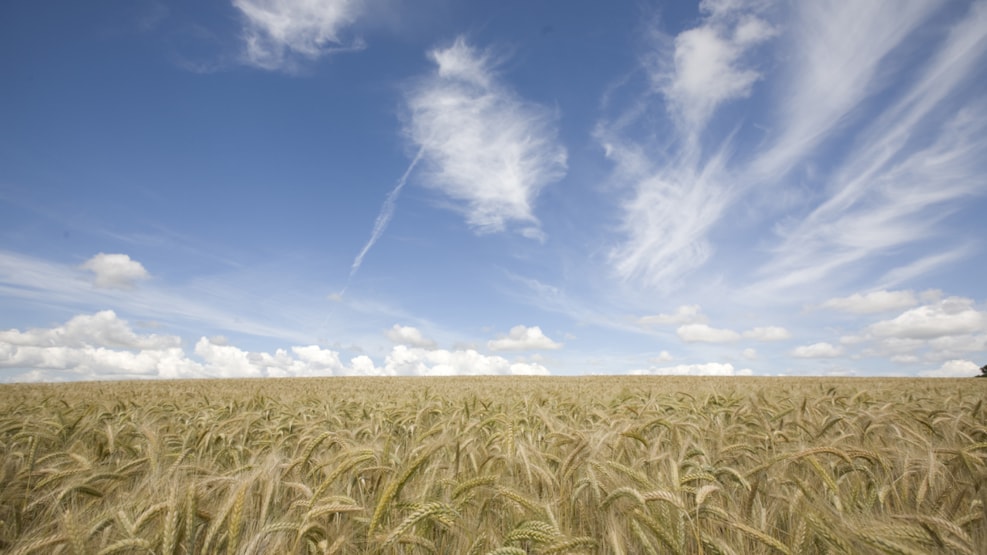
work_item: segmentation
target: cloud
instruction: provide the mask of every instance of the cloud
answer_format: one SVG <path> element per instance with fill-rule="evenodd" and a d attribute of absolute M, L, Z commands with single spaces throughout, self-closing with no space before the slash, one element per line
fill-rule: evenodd
<path fill-rule="evenodd" d="M 666 314 L 662 313 L 655 315 L 645 316 L 638 319 L 638 323 L 645 325 L 670 325 L 693 324 L 697 323 L 702 324 L 709 322 L 706 316 L 702 314 L 702 308 L 698 305 L 684 305 L 677 308 L 675 313 L 671 314 Z"/>
<path fill-rule="evenodd" d="M 826 342 L 821 342 L 809 345 L 797 347 L 791 352 L 792 356 L 799 358 L 833 358 L 842 356 L 843 352 L 842 348 Z"/>
<path fill-rule="evenodd" d="M 433 349 L 437 347 L 436 343 L 432 340 L 423 336 L 421 332 L 416 328 L 408 326 L 401 326 L 396 324 L 386 332 L 388 339 L 397 344 L 428 349 Z"/>
<path fill-rule="evenodd" d="M 69 320 L 65 325 L 47 329 L 32 329 L 25 332 L 13 329 L 0 332 L 0 343 L 17 346 L 35 347 L 58 346 L 75 348 L 88 346 L 131 349 L 142 349 L 159 350 L 180 347 L 180 340 L 176 337 L 153 334 L 141 336 L 135 333 L 124 320 L 119 319 L 114 311 L 106 310 L 90 315 L 78 315 Z"/>
<path fill-rule="evenodd" d="M 846 117 L 869 95 L 881 89 L 879 66 L 922 22 L 937 5 L 933 2 L 902 3 L 891 1 L 869 2 L 815 2 L 794 4 L 794 16 L 787 29 L 784 48 L 792 70 L 777 110 L 780 114 L 779 131 L 774 142 L 765 149 L 754 163 L 754 174 L 769 180 L 779 179 L 810 154 L 815 147 L 846 121 Z"/>
<path fill-rule="evenodd" d="M 717 376 L 745 376 L 754 374 L 751 369 L 745 369 L 735 370 L 732 364 L 728 363 L 706 363 L 704 364 L 678 365 L 667 367 L 652 367 L 648 369 L 633 370 L 630 373 L 634 375 L 694 375 Z"/>
<path fill-rule="evenodd" d="M 76 379 L 113 379 L 137 377 L 192 377 L 200 375 L 198 365 L 185 357 L 178 336 L 138 335 L 112 311 L 102 311 L 95 314 L 76 316 L 63 325 L 47 329 L 11 330 L 0 332 L 0 369 L 25 370 L 28 377 L 45 378 L 64 376 L 66 371 L 74 375 Z"/>
<path fill-rule="evenodd" d="M 664 362 L 668 362 L 674 360 L 674 357 L 666 350 L 662 350 L 658 355 L 649 359 L 649 362 L 658 363 Z"/>
<path fill-rule="evenodd" d="M 540 364 L 511 362 L 500 356 L 484 355 L 472 349 L 451 351 L 439 349 L 429 350 L 418 348 L 411 348 L 404 345 L 396 345 L 386 359 L 384 368 L 387 375 L 411 375 L 426 376 L 451 375 L 548 375 L 548 370 Z"/>
<path fill-rule="evenodd" d="M 676 331 L 677 335 L 684 341 L 689 342 L 702 342 L 713 343 L 732 342 L 740 339 L 741 335 L 732 330 L 714 328 L 704 324 L 688 324 L 679 327 Z"/>
<path fill-rule="evenodd" d="M 786 328 L 775 326 L 768 326 L 764 327 L 756 327 L 743 333 L 744 338 L 767 342 L 784 340 L 791 338 L 791 334 Z"/>
<path fill-rule="evenodd" d="M 538 326 L 528 327 L 521 325 L 513 327 L 507 335 L 488 342 L 488 348 L 493 351 L 518 350 L 551 350 L 560 349 L 563 345 L 548 338 Z"/>
<path fill-rule="evenodd" d="M 334 52 L 361 49 L 364 44 L 358 39 L 352 39 L 348 44 L 342 32 L 354 23 L 360 14 L 362 2 L 355 0 L 233 0 L 233 4 L 244 17 L 243 39 L 244 43 L 244 62 L 263 69 L 272 70 L 293 71 L 297 66 L 299 57 L 311 61 Z"/>
<path fill-rule="evenodd" d="M 408 118 L 405 133 L 422 152 L 428 170 L 424 184 L 453 200 L 470 226 L 480 233 L 501 232 L 511 221 L 522 224 L 522 234 L 530 237 L 537 228 L 538 221 L 533 210 L 535 199 L 544 187 L 562 178 L 566 172 L 566 150 L 557 140 L 556 115 L 552 110 L 524 100 L 500 83 L 496 70 L 497 62 L 491 53 L 477 50 L 460 37 L 449 47 L 432 50 L 428 55 L 437 66 L 434 73 L 420 80 L 407 93 Z"/>
<path fill-rule="evenodd" d="M 386 198 L 377 217 L 370 237 L 365 245 L 355 258 L 351 266 L 350 279 L 354 276 L 361 266 L 364 258 L 382 235 L 392 219 L 396 206 L 396 202 L 410 175 L 421 159 L 425 148 L 421 148 Z M 339 297 L 343 297 L 340 292 Z M 331 297 L 330 300 L 336 300 Z"/>
<path fill-rule="evenodd" d="M 935 370 L 931 370 L 920 372 L 920 375 L 924 377 L 972 377 L 980 375 L 980 368 L 973 362 L 966 360 L 951 360 L 942 364 L 941 367 Z"/>
<path fill-rule="evenodd" d="M 892 291 L 881 290 L 863 294 L 858 293 L 847 297 L 828 299 L 820 307 L 855 314 L 869 314 L 890 311 L 914 306 L 918 302 L 915 293 L 909 290 L 899 291 Z"/>
<path fill-rule="evenodd" d="M 760 77 L 760 73 L 744 60 L 745 53 L 775 35 L 775 29 L 764 20 L 745 10 L 732 9 L 743 4 L 739 3 L 727 9 L 713 3 L 703 3 L 700 8 L 708 14 L 702 25 L 685 31 L 675 37 L 672 64 L 662 57 L 658 59 L 657 67 L 653 68 L 652 79 L 665 96 L 670 110 L 689 135 L 699 132 L 719 105 L 729 100 L 749 96 L 753 85 Z"/>
<path fill-rule="evenodd" d="M 859 128 L 844 155 L 827 165 L 833 170 L 819 179 L 818 189 L 825 193 L 803 216 L 779 223 L 776 229 L 780 241 L 770 262 L 759 269 L 769 290 L 800 287 L 825 280 L 846 279 L 884 258 L 899 257 L 903 246 L 911 245 L 910 257 L 921 257 L 931 238 L 946 234 L 940 222 L 965 199 L 984 194 L 982 179 L 985 166 L 981 153 L 987 148 L 987 103 L 978 98 L 958 96 L 983 64 L 987 43 L 987 4 L 975 2 L 939 43 L 932 43 L 928 59 L 912 68 L 903 83 L 890 91 L 887 76 L 901 70 L 900 54 L 912 50 L 911 33 L 931 12 L 936 3 L 867 2 L 824 6 L 820 3 L 798 3 L 799 12 L 807 18 L 798 25 L 804 28 L 793 45 L 793 57 L 807 61 L 799 71 L 776 147 L 767 149 L 756 164 L 755 179 L 779 182 L 795 165 L 812 163 L 824 140 L 834 141 L 851 124 Z M 933 268 L 927 255 L 922 263 L 905 265 L 898 276 L 892 271 L 887 281 L 895 283 Z M 860 109 L 865 100 L 876 93 L 889 93 L 875 111 Z M 951 260 L 969 252 L 963 245 L 945 257 Z M 857 120 L 864 114 L 876 114 L 863 121 Z M 862 30 L 847 34 L 847 27 Z"/>
<path fill-rule="evenodd" d="M 737 198 L 739 180 L 727 166 L 732 153 L 729 137 L 719 144 L 703 145 L 699 139 L 718 106 L 730 100 L 747 97 L 761 74 L 745 57 L 753 48 L 775 34 L 773 27 L 760 17 L 755 2 L 705 3 L 700 6 L 705 15 L 699 26 L 682 32 L 670 42 L 660 31 L 652 31 L 652 44 L 641 63 L 652 85 L 631 110 L 598 124 L 595 135 L 615 167 L 612 179 L 617 188 L 631 190 L 620 202 L 622 240 L 609 252 L 615 275 L 626 281 L 632 280 L 650 288 L 665 290 L 679 286 L 684 276 L 706 263 L 714 252 L 707 235 Z M 642 122 L 652 121 L 656 106 L 654 92 L 661 93 L 665 112 L 675 125 L 673 134 L 665 127 L 640 129 Z M 646 139 L 635 138 L 633 130 Z"/>
<path fill-rule="evenodd" d="M 133 260 L 127 254 L 106 254 L 101 252 L 83 263 L 80 268 L 91 271 L 95 274 L 93 285 L 100 288 L 119 289 L 131 289 L 135 286 L 137 281 L 148 279 L 150 275 L 141 263 Z"/>
<path fill-rule="evenodd" d="M 198 338 L 190 355 L 182 347 L 180 338 L 176 336 L 138 334 L 111 310 L 94 314 L 76 316 L 63 325 L 47 329 L 0 331 L 0 370 L 5 371 L 3 381 L 46 381 L 136 378 L 227 378 L 356 375 L 518 375 L 527 374 L 548 375 L 548 371 L 542 364 L 509 360 L 502 357 L 483 354 L 473 349 L 450 350 L 416 347 L 403 344 L 395 345 L 380 367 L 367 355 L 354 356 L 347 364 L 342 362 L 338 352 L 315 345 L 295 346 L 270 353 L 249 351 L 230 344 L 223 338 Z M 396 326 L 392 331 L 404 337 L 415 337 L 425 342 L 414 328 Z"/>
<path fill-rule="evenodd" d="M 750 348 L 746 348 L 742 351 L 741 356 L 748 360 L 755 360 L 759 357 L 756 349 Z"/>
<path fill-rule="evenodd" d="M 310 340 L 309 333 L 302 333 L 297 328 L 297 320 L 283 325 L 271 314 L 282 312 L 273 306 L 281 302 L 282 297 L 272 297 L 269 285 L 265 283 L 263 295 L 269 304 L 246 307 L 243 298 L 260 295 L 259 291 L 238 287 L 227 275 L 220 281 L 196 280 L 180 290 L 173 290 L 153 280 L 143 286 L 129 289 L 94 287 L 86 272 L 79 267 L 53 262 L 14 252 L 0 250 L 0 295 L 23 302 L 34 303 L 77 311 L 95 311 L 108 306 L 138 315 L 142 318 L 167 321 L 196 328 L 206 327 L 297 342 Z M 255 310 L 256 314 L 251 318 L 249 310 Z"/>
<path fill-rule="evenodd" d="M 871 336 L 913 339 L 929 339 L 987 331 L 987 313 L 976 309 L 971 299 L 956 297 L 950 297 L 933 304 L 924 305 L 907 311 L 893 319 L 876 322 L 866 329 Z"/>

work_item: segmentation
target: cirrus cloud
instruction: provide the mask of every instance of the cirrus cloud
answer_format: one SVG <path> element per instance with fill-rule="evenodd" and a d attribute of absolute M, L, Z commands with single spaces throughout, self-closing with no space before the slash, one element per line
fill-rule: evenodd
<path fill-rule="evenodd" d="M 357 39 L 347 44 L 342 34 L 344 29 L 352 25 L 360 14 L 362 3 L 357 0 L 233 0 L 233 4 L 244 17 L 244 62 L 263 69 L 291 71 L 297 67 L 296 57 L 313 60 L 336 51 L 348 51 L 362 48 L 363 43 Z"/>
<path fill-rule="evenodd" d="M 420 151 L 428 169 L 424 185 L 443 194 L 457 203 L 468 224 L 481 233 L 503 231 L 509 222 L 522 224 L 522 236 L 542 238 L 533 209 L 536 197 L 545 186 L 562 178 L 566 172 L 567 151 L 557 140 L 556 114 L 548 108 L 522 99 L 500 82 L 496 72 L 497 62 L 493 54 L 476 49 L 460 37 L 450 47 L 433 49 L 428 55 L 437 67 L 434 73 L 420 80 L 408 92 L 406 99 L 409 114 L 405 133 Z"/>

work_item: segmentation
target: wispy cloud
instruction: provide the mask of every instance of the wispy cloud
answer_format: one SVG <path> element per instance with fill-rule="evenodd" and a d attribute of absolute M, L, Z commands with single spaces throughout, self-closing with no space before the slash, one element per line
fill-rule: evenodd
<path fill-rule="evenodd" d="M 730 151 L 730 137 L 714 145 L 702 145 L 700 139 L 715 111 L 727 102 L 749 96 L 761 73 L 746 54 L 776 34 L 774 27 L 758 15 L 760 2 L 704 2 L 701 6 L 704 16 L 699 26 L 684 31 L 669 42 L 659 31 L 652 31 L 651 49 L 641 57 L 652 88 L 632 110 L 598 126 L 596 136 L 615 165 L 614 182 L 631 191 L 622 204 L 621 227 L 625 238 L 610 252 L 616 274 L 624 280 L 633 280 L 648 287 L 666 289 L 678 285 L 683 276 L 704 264 L 713 252 L 707 235 L 737 197 L 736 179 L 727 167 Z M 640 120 L 657 106 L 652 92 L 659 92 L 665 112 L 675 125 L 674 139 L 657 142 L 629 135 L 628 122 Z M 668 136 L 668 129 L 646 129 L 643 136 Z"/>
<path fill-rule="evenodd" d="M 138 315 L 142 318 L 167 320 L 179 325 L 184 322 L 200 329 L 204 326 L 262 337 L 302 341 L 309 339 L 308 334 L 288 325 L 280 325 L 268 317 L 250 317 L 243 309 L 242 291 L 238 292 L 227 284 L 223 288 L 191 284 L 179 291 L 151 283 L 135 289 L 96 288 L 87 274 L 80 268 L 13 252 L 0 250 L 0 297 L 33 302 L 66 310 L 97 310 L 108 308 Z"/>
<path fill-rule="evenodd" d="M 387 196 L 376 219 L 370 238 L 360 252 L 355 258 L 351 266 L 350 279 L 354 276 L 362 265 L 363 260 L 366 255 L 383 234 L 392 219 L 396 206 L 397 199 L 408 180 L 410 175 L 421 159 L 424 152 L 424 148 L 420 148 L 418 152 L 403 174 L 400 178 L 395 186 Z"/>
<path fill-rule="evenodd" d="M 846 124 L 846 120 L 865 98 L 880 91 L 888 82 L 882 79 L 881 64 L 942 2 L 897 2 L 893 0 L 881 0 L 870 2 L 843 2 L 830 0 L 794 4 L 791 21 L 784 34 L 788 74 L 781 88 L 777 136 L 752 165 L 753 177 L 763 182 L 775 183 L 805 158 L 836 129 Z"/>
<path fill-rule="evenodd" d="M 425 186 L 437 190 L 456 202 L 471 226 L 481 233 L 503 231 L 509 223 L 519 223 L 523 234 L 538 237 L 538 221 L 534 213 L 534 201 L 544 187 L 562 178 L 566 171 L 566 150 L 557 140 L 556 113 L 551 109 L 522 99 L 502 83 L 497 72 L 498 61 L 491 52 L 477 50 L 460 37 L 449 47 L 432 50 L 428 55 L 436 65 L 435 72 L 418 81 L 407 93 L 408 118 L 406 132 L 411 141 L 423 151 L 428 170 L 423 182 Z"/>
<path fill-rule="evenodd" d="M 719 105 L 730 100 L 749 96 L 753 85 L 762 75 L 744 57 L 750 50 L 776 34 L 775 28 L 757 14 L 759 4 L 751 2 L 704 2 L 699 6 L 705 17 L 700 25 L 682 32 L 674 38 L 672 56 L 662 53 L 645 58 L 651 62 L 647 67 L 651 79 L 657 89 L 664 95 L 667 107 L 690 142 L 695 140 Z"/>
<path fill-rule="evenodd" d="M 360 38 L 349 38 L 344 35 L 345 29 L 352 25 L 361 13 L 362 2 L 358 0 L 233 0 L 233 4 L 244 16 L 244 27 L 243 31 L 244 49 L 243 55 L 245 63 L 264 69 L 290 71 L 297 68 L 299 58 L 311 61 L 334 52 L 358 50 L 364 46 Z"/>
<path fill-rule="evenodd" d="M 777 227 L 781 240 L 768 264 L 761 271 L 769 288 L 800 286 L 832 276 L 836 272 L 889 253 L 904 245 L 918 244 L 942 231 L 937 225 L 964 198 L 983 194 L 982 177 L 985 166 L 982 155 L 987 147 L 987 104 L 979 100 L 957 102 L 956 92 L 976 71 L 987 51 L 987 3 L 975 3 L 964 19 L 957 23 L 897 99 L 864 126 L 845 158 L 826 179 L 824 197 L 806 216 Z M 932 3 L 901 4 L 857 3 L 843 5 L 823 24 L 828 31 L 816 36 L 809 32 L 797 48 L 819 57 L 803 77 L 805 89 L 821 85 L 819 73 L 840 72 L 837 97 L 844 98 L 834 118 L 860 104 L 866 93 L 882 90 L 879 74 L 893 69 L 892 50 L 906 47 L 907 32 L 926 16 Z M 817 121 L 817 114 L 831 108 L 810 104 L 813 95 L 806 91 L 779 142 L 804 145 L 792 161 L 806 162 L 811 154 L 807 145 L 825 139 L 834 126 Z M 851 34 L 829 28 L 859 19 L 860 32 Z M 779 168 L 786 165 L 770 160 L 779 153 L 771 150 L 761 161 Z M 829 59 L 846 62 L 830 68 Z M 846 42 L 857 46 L 847 51 Z M 799 6 L 812 10 L 807 3 Z"/>

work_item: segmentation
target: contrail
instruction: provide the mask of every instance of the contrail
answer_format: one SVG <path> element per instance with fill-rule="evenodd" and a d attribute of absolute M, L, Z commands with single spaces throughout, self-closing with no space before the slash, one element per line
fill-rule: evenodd
<path fill-rule="evenodd" d="M 371 235 L 368 241 L 361 251 L 356 257 L 351 267 L 350 278 L 354 276 L 362 264 L 364 257 L 377 241 L 386 229 L 393 216 L 398 196 L 406 183 L 411 173 L 423 156 L 425 148 L 423 145 L 399 180 L 394 188 L 387 196 L 382 206 L 377 218 Z"/>

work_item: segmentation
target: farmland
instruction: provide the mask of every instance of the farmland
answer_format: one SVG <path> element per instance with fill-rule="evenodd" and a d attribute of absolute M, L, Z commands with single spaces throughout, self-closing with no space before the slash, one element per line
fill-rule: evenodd
<path fill-rule="evenodd" d="M 0 387 L 0 551 L 12 553 L 469 553 L 496 555 L 587 553 L 616 554 L 675 553 L 984 553 L 987 540 L 987 380 L 621 377 L 533 378 L 353 378 L 8 385 Z"/>

